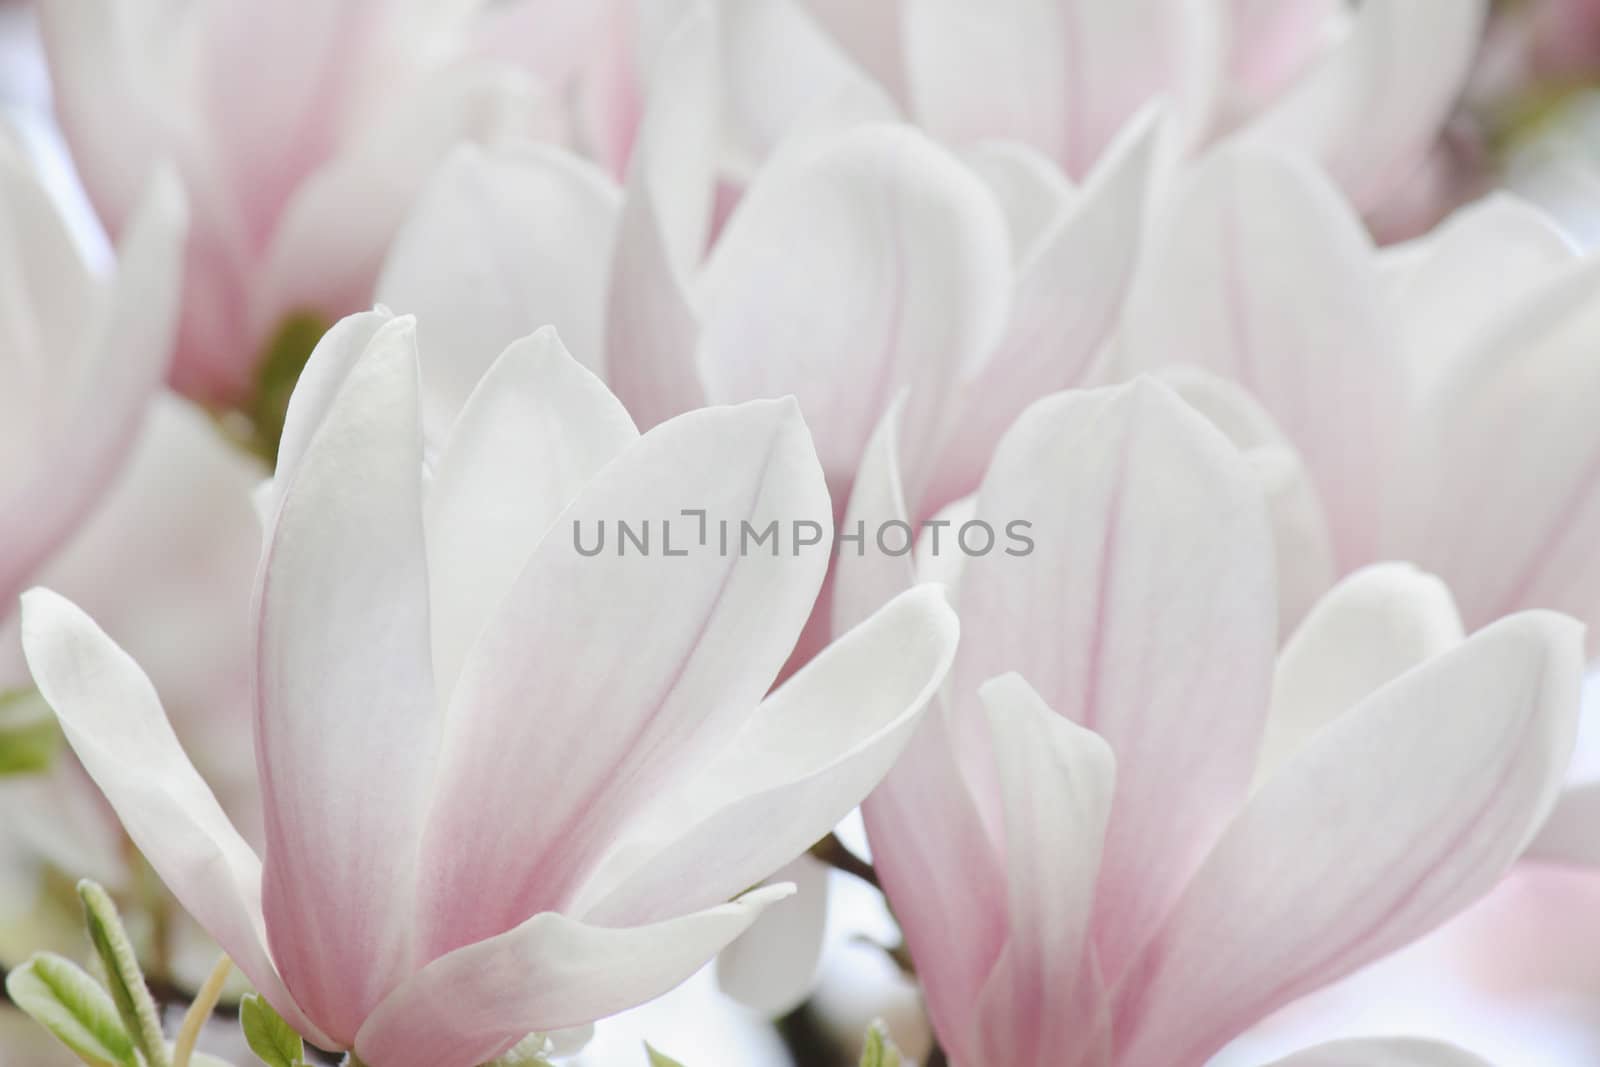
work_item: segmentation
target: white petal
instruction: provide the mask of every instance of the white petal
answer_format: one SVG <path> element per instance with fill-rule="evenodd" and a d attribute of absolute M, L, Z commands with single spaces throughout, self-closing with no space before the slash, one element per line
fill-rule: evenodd
<path fill-rule="evenodd" d="M 377 300 L 398 312 L 417 314 L 430 426 L 447 427 L 491 363 L 509 344 L 553 323 L 584 366 L 600 371 L 604 355 L 603 318 L 620 195 L 607 176 L 578 158 L 555 149 L 525 146 L 488 152 L 470 146 L 457 149 L 437 171 L 394 239 L 377 286 Z"/>
<path fill-rule="evenodd" d="M 591 926 L 547 911 L 492 939 L 472 944 L 433 961 L 392 993 L 364 1025 L 356 1049 L 367 1062 L 394 1067 L 470 1067 L 501 1054 L 531 1032 L 547 1032 L 580 1026 L 645 1002 L 679 985 L 752 924 L 765 908 L 791 894 L 792 886 L 776 886 L 747 894 L 736 901 L 648 926 L 621 928 Z"/>
<path fill-rule="evenodd" d="M 1549 812 L 1573 749 L 1582 666 L 1582 629 L 1568 618 L 1538 611 L 1504 619 L 1381 689 L 1319 732 L 1255 794 L 1219 842 L 1117 992 L 1116 1027 L 1131 1061 L 1199 1062 L 1266 1014 L 1422 936 L 1489 890 L 1501 878 Z"/>
<path fill-rule="evenodd" d="M 1490 1067 L 1489 1062 L 1460 1048 L 1431 1040 L 1404 1038 L 1380 1038 L 1376 1039 L 1348 1039 L 1315 1046 L 1276 1061 L 1268 1067 Z"/>
<path fill-rule="evenodd" d="M 302 1012 L 285 989 L 267 949 L 261 909 L 261 864 L 255 853 L 240 836 L 182 750 L 148 677 L 89 618 L 67 601 L 45 590 L 32 590 L 23 597 L 23 641 L 36 684 L 56 713 L 76 754 L 116 810 L 131 839 L 187 911 L 215 937 L 260 992 L 301 1032 L 324 1046 L 334 1046 Z"/>
<path fill-rule="evenodd" d="M 465 403 L 435 467 L 426 502 L 428 552 L 435 679 L 441 693 L 449 693 L 468 649 L 543 537 L 591 478 L 639 436 L 626 412 L 602 383 L 574 360 L 551 327 L 508 347 L 489 369 Z"/>
<path fill-rule="evenodd" d="M 778 1018 L 799 1006 L 812 991 L 824 942 L 828 910 L 831 868 L 810 856 L 802 856 L 773 875 L 773 882 L 795 884 L 796 895 L 771 907 L 748 930 L 718 955 L 717 982 L 723 991 L 757 1014 L 770 1018 Z"/>

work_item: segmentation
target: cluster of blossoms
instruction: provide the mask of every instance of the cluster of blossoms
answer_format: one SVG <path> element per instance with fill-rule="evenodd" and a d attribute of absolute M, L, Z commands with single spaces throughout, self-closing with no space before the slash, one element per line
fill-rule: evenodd
<path fill-rule="evenodd" d="M 727 997 L 776 1017 L 815 990 L 832 862 L 882 890 L 925 1023 L 897 1035 L 923 1063 L 969 1067 L 1459 1067 L 1546 1062 L 1530 1026 L 1517 1047 L 1472 1025 L 1352 1033 L 1307 1009 L 1435 937 L 1478 941 L 1430 979 L 1460 982 L 1499 942 L 1476 916 L 1543 864 L 1600 887 L 1600 786 L 1578 782 L 1581 689 L 1600 590 L 1600 268 L 1550 215 L 1507 193 L 1429 200 L 1430 178 L 1492 17 L 1484 0 L 34 0 L 59 126 L 116 262 L 97 272 L 26 150 L 0 137 L 0 942 L 9 999 L 57 1041 L 42 1047 L 0 1018 L 0 1063 L 305 1067 L 308 1043 L 360 1067 L 507 1067 L 576 1058 L 607 1019 L 668 994 L 717 959 Z M 859 808 L 871 863 L 832 835 Z M 861 1062 L 892 1065 L 904 1054 L 874 1028 Z M 1315 1037 L 1262 1040 L 1291 1011 Z M 219 1001 L 238 1006 L 240 1031 L 207 1023 Z M 846 1061 L 801 1046 L 796 1067 Z M 190 1005 L 171 1041 L 161 1010 Z"/>

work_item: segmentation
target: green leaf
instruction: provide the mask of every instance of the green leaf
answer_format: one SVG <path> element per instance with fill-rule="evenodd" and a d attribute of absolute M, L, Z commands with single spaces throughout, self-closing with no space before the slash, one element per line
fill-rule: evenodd
<path fill-rule="evenodd" d="M 645 1048 L 649 1059 L 650 1067 L 684 1067 L 680 1062 L 660 1052 L 646 1041 Z"/>
<path fill-rule="evenodd" d="M 304 1062 L 304 1044 L 300 1035 L 259 995 L 249 994 L 242 999 L 240 1005 L 240 1023 L 249 1047 L 268 1067 L 300 1067 Z"/>
<path fill-rule="evenodd" d="M 76 887 L 84 905 L 90 939 L 104 967 L 111 996 L 126 1030 L 133 1038 L 149 1067 L 170 1067 L 171 1057 L 161 1026 L 159 1012 L 150 994 L 133 948 L 112 900 L 103 888 L 91 880 L 83 879 Z"/>
<path fill-rule="evenodd" d="M 37 690 L 30 688 L 0 692 L 0 777 L 43 772 L 51 767 L 62 746 L 63 739 L 54 715 Z"/>
<path fill-rule="evenodd" d="M 110 996 L 84 971 L 68 959 L 49 953 L 38 953 L 6 977 L 6 992 L 14 1003 L 92 1067 L 141 1067 L 137 1052 Z"/>
<path fill-rule="evenodd" d="M 901 1053 L 889 1037 L 883 1023 L 879 1021 L 873 1023 L 868 1029 L 859 1067 L 901 1067 L 902 1060 Z"/>

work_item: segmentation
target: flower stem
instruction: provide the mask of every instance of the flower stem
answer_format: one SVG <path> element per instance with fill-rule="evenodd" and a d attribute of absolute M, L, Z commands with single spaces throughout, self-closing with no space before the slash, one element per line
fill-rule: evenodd
<path fill-rule="evenodd" d="M 831 832 L 810 848 L 810 855 L 826 864 L 855 877 L 881 891 L 881 886 L 875 870 L 872 865 L 848 848 L 834 833 Z"/>
<path fill-rule="evenodd" d="M 215 1007 L 232 969 L 231 959 L 224 953 L 198 992 L 183 1020 L 175 1044 L 172 1061 L 173 1067 L 188 1067 L 202 1029 Z"/>

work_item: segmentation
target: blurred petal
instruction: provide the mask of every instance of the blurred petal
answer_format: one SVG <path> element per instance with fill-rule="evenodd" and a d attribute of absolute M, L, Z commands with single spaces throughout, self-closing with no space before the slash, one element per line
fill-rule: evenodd
<path fill-rule="evenodd" d="M 446 428 L 490 365 L 509 344 L 553 323 L 583 364 L 598 371 L 604 356 L 603 322 L 605 295 L 620 198 L 609 177 L 576 157 L 554 149 L 528 146 L 488 153 L 470 146 L 457 149 L 441 166 L 395 238 L 377 288 L 377 300 L 399 312 L 417 314 L 429 425 Z"/>
<path fill-rule="evenodd" d="M 705 395 L 693 354 L 699 324 L 688 293 L 703 253 L 711 217 L 718 135 L 714 117 L 720 113 L 716 26 L 707 7 L 697 4 L 675 29 L 659 55 L 655 86 L 641 124 L 628 176 L 625 201 L 618 227 L 606 316 L 606 366 L 608 382 L 642 428 L 649 429 L 664 420 L 704 405 Z"/>
<path fill-rule="evenodd" d="M 1488 0 L 1387 0 L 1360 5 L 1347 36 L 1240 135 L 1303 152 L 1320 162 L 1360 211 L 1373 209 L 1420 164 L 1458 98 L 1479 45 Z"/>
<path fill-rule="evenodd" d="M 1248 465 L 1217 431 L 1164 387 L 1143 379 L 1126 387 L 1059 394 L 1032 407 L 1001 444 L 978 496 L 977 516 L 999 532 L 1018 518 L 1031 522 L 1032 552 L 997 550 L 967 559 L 959 593 L 964 635 L 951 676 L 953 700 L 971 701 L 987 679 L 1012 671 L 1022 674 L 1052 709 L 1106 739 L 1117 758 L 1117 797 L 1105 850 L 1095 927 L 1106 979 L 1113 982 L 1246 796 L 1268 704 L 1268 685 L 1276 638 L 1270 530 L 1257 482 Z M 986 759 L 987 741 L 970 718 L 958 722 L 957 749 L 993 829 L 999 827 L 1001 786 Z"/>
<path fill-rule="evenodd" d="M 1116 767 L 1112 751 L 1100 737 L 1052 711 L 1020 675 L 1010 674 L 991 681 L 981 689 L 1003 794 L 1009 927 L 1007 947 L 983 992 L 979 1007 L 978 1046 L 996 1062 L 1043 1067 L 1064 1062 L 1064 1050 L 1082 1050 L 1071 1063 L 1109 1064 L 1109 1034 L 1106 994 L 1094 962 L 1090 926 L 1104 838 L 1111 813 Z"/>
<path fill-rule="evenodd" d="M 900 468 L 900 424 L 905 403 L 902 396 L 889 406 L 868 444 L 856 476 L 840 530 L 849 533 L 859 530 L 863 534 L 858 546 L 840 541 L 833 573 L 833 597 L 829 606 L 833 633 L 844 633 L 916 583 L 916 563 L 910 554 L 893 555 L 877 546 L 876 533 L 890 523 L 904 523 L 911 528 Z"/>
<path fill-rule="evenodd" d="M 1592 357 L 1600 330 L 1600 265 L 1585 260 L 1542 287 L 1475 340 L 1474 346 L 1451 365 L 1425 397 L 1413 428 L 1414 467 L 1395 483 L 1389 556 L 1414 559 L 1443 577 L 1456 596 L 1469 629 L 1520 607 L 1548 607 L 1569 612 L 1590 623 L 1600 620 L 1600 555 L 1592 550 L 1600 531 L 1600 428 L 1591 401 L 1600 389 L 1600 363 Z"/>
<path fill-rule="evenodd" d="M 952 383 L 986 353 L 1005 323 L 1010 269 L 1005 221 L 984 186 L 956 159 L 921 135 L 902 127 L 876 125 L 854 129 L 819 146 L 796 151 L 766 169 L 734 213 L 707 266 L 701 302 L 705 316 L 698 357 L 713 401 L 793 395 L 799 399 L 833 487 L 848 485 L 878 419 L 902 387 L 912 387 L 902 426 L 905 452 L 919 469 L 928 465 L 927 451 L 952 413 Z M 912 487 L 919 483 L 918 471 L 906 472 Z"/>
<path fill-rule="evenodd" d="M 797 1008 L 811 992 L 823 947 L 829 906 L 830 867 L 804 854 L 771 876 L 774 883 L 792 882 L 798 889 L 794 896 L 771 907 L 748 930 L 721 952 L 716 965 L 719 988 L 755 1013 L 768 1018 L 777 1018 Z"/>
<path fill-rule="evenodd" d="M 553 328 L 547 327 L 507 348 L 489 368 L 464 405 L 436 465 L 426 504 L 434 670 L 440 693 L 449 693 L 469 648 L 545 534 L 593 476 L 639 436 L 627 414 L 600 381 L 571 357 Z"/>
<path fill-rule="evenodd" d="M 538 914 L 505 933 L 467 946 L 433 961 L 392 993 L 361 1029 L 356 1049 L 364 1060 L 390 1067 L 470 1067 L 501 1054 L 531 1032 L 547 1032 L 579 1026 L 647 1001 L 680 984 L 750 926 L 766 907 L 790 895 L 792 886 L 776 886 L 752 892 L 733 902 L 645 927 L 612 928 L 587 925 L 551 911 Z"/>
<path fill-rule="evenodd" d="M 257 738 L 267 836 L 263 894 L 274 953 L 295 996 L 341 1044 L 351 1041 L 361 1021 L 411 964 L 412 891 L 418 838 L 439 725 L 431 667 L 428 591 L 421 495 L 422 453 L 414 327 L 410 319 L 394 319 L 380 327 L 340 390 L 287 487 L 266 548 L 259 583 Z"/>
<path fill-rule="evenodd" d="M 1430 1040 L 1401 1038 L 1375 1038 L 1342 1040 L 1313 1047 L 1276 1061 L 1268 1067 L 1491 1067 L 1488 1061 L 1454 1046 Z"/>
<path fill-rule="evenodd" d="M 701 410 L 657 427 L 602 470 L 565 513 L 561 531 L 542 540 L 467 656 L 451 701 L 438 787 L 424 848 L 426 949 L 430 956 L 499 933 L 542 910 L 563 907 L 612 844 L 621 825 L 676 776 L 705 759 L 769 688 L 809 613 L 828 560 L 829 504 L 805 426 L 792 400 Z M 820 524 L 821 541 L 803 550 L 792 544 L 790 524 L 803 519 Z M 770 549 L 739 544 L 741 520 L 757 531 L 773 524 L 778 540 Z M 653 534 L 650 551 L 625 550 L 620 539 L 620 523 Z M 525 803 L 528 782 L 558 784 L 537 804 Z M 586 554 L 578 549 L 608 531 L 617 546 Z M 703 526 L 680 512 L 704 508 Z M 721 523 L 730 523 L 731 539 L 721 542 Z"/>
<path fill-rule="evenodd" d="M 179 745 L 152 685 L 137 665 L 73 604 L 46 590 L 32 590 L 23 597 L 23 641 L 36 684 L 56 712 L 76 754 L 115 809 L 131 839 L 186 910 L 217 939 L 252 983 L 297 1030 L 324 1046 L 334 1046 L 301 1011 L 281 981 L 266 947 L 261 907 L 261 864 L 254 851 L 239 835 Z"/>
<path fill-rule="evenodd" d="M 726 899 L 766 877 L 828 833 L 874 788 L 900 755 L 953 658 L 959 626 L 939 587 L 924 585 L 895 599 L 858 627 L 838 638 L 764 701 L 702 775 L 687 783 L 680 795 L 663 797 L 644 828 L 652 849 L 591 909 L 579 909 L 587 920 L 609 925 L 637 925 Z"/>
<path fill-rule="evenodd" d="M 1569 619 L 1542 611 L 1504 619 L 1381 689 L 1319 732 L 1256 792 L 1212 852 L 1118 991 L 1116 1023 L 1126 1057 L 1140 1062 L 1201 1062 L 1236 1034 L 1282 1005 L 1353 971 L 1428 932 L 1489 890 L 1507 870 L 1550 810 L 1573 748 L 1582 668 L 1581 628 Z"/>
<path fill-rule="evenodd" d="M 1265 782 L 1320 730 L 1387 683 L 1462 642 L 1462 625 L 1447 587 L 1436 578 L 1407 564 L 1391 563 L 1367 567 L 1347 577 L 1320 600 L 1283 649 L 1276 669 L 1272 707 L 1257 772 L 1257 782 Z"/>
<path fill-rule="evenodd" d="M 1148 185 L 1155 149 L 1164 128 L 1155 112 L 1146 112 L 1111 146 L 1079 195 L 1059 199 L 1057 214 L 1026 258 L 1018 263 L 1010 317 L 1003 337 L 966 390 L 964 409 L 953 440 L 943 448 L 930 505 L 937 507 L 975 489 L 996 442 L 1030 403 L 1053 392 L 1083 384 L 1091 363 L 1115 325 L 1141 242 Z"/>
<path fill-rule="evenodd" d="M 915 114 L 936 136 L 959 143 L 985 139 L 1020 140 L 1048 153 L 1073 179 L 1085 176 L 1125 122 L 1147 102 L 1164 96 L 1180 109 L 1179 122 L 1184 131 L 1195 132 L 1205 125 L 1218 87 L 1221 60 L 1215 17 L 1207 5 L 1184 0 L 1131 0 L 1113 5 L 1085 0 L 1006 0 L 979 7 L 960 0 L 906 0 L 904 35 L 911 102 Z"/>
<path fill-rule="evenodd" d="M 1266 499 L 1273 528 L 1278 594 L 1278 627 L 1280 638 L 1287 637 L 1333 583 L 1336 573 L 1327 522 L 1318 492 L 1298 452 L 1254 399 L 1241 387 L 1192 367 L 1170 367 L 1158 375 L 1187 403 L 1210 420 L 1244 456 L 1255 472 Z"/>
<path fill-rule="evenodd" d="M 1148 370 L 1172 363 L 1193 363 L 1245 386 L 1293 438 L 1318 484 L 1331 523 L 1338 560 L 1344 568 L 1370 560 L 1373 550 L 1373 499 L 1403 408 L 1405 375 L 1391 347 L 1369 239 L 1334 187 L 1304 163 L 1237 147 L 1218 153 L 1199 165 L 1186 191 L 1174 199 L 1128 299 L 1121 350 L 1130 371 Z"/>

